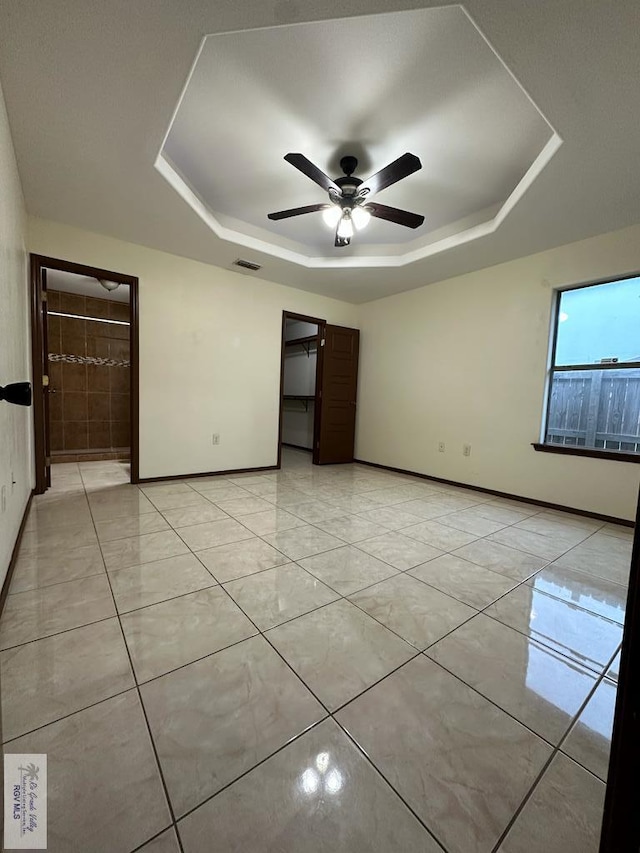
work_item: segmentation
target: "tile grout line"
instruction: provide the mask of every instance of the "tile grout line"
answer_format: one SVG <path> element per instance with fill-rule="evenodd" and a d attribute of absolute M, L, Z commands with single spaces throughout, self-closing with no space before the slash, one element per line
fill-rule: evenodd
<path fill-rule="evenodd" d="M 562 747 L 576 722 L 581 715 L 605 676 L 603 672 L 579 708 L 570 725 L 553 750 L 518 807 L 490 853 L 499 853 L 499 849 L 528 803 L 558 754 L 562 754 L 572 762 L 572 758 L 562 751 Z M 578 762 L 574 762 L 586 772 L 602 782 L 597 775 L 582 766 Z M 604 672 L 608 669 L 617 654 L 617 649 L 606 666 Z"/>
<path fill-rule="evenodd" d="M 105 572 L 112 597 L 117 619 L 130 667 L 140 708 L 142 712 L 147 730 L 147 734 L 153 751 L 156 767 L 164 793 L 166 803 L 172 823 L 178 837 L 178 842 L 180 853 L 184 853 L 184 849 L 180 838 L 177 832 L 177 827 L 175 815 L 164 774 L 162 768 L 144 704 L 137 679 L 135 669 L 118 609 L 109 574 L 106 569 L 106 562 L 105 564 Z M 90 511 L 94 525 L 94 529 L 97 535 L 95 528 L 95 520 L 90 506 Z M 84 479 L 81 471 L 81 478 L 84 485 Z"/>

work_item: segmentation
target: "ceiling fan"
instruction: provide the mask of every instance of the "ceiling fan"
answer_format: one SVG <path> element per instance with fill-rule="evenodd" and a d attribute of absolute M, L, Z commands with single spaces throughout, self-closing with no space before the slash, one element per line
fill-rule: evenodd
<path fill-rule="evenodd" d="M 365 181 L 354 176 L 359 161 L 353 156 L 344 156 L 340 161 L 340 166 L 345 175 L 332 180 L 301 153 L 289 153 L 283 158 L 329 193 L 329 203 L 320 203 L 267 214 L 270 220 L 279 220 L 305 214 L 322 211 L 325 224 L 336 228 L 335 247 L 349 246 L 355 228 L 359 230 L 367 225 L 371 216 L 414 229 L 420 227 L 424 221 L 424 216 L 366 200 L 369 196 L 390 186 L 422 168 L 419 158 L 407 152 Z"/>

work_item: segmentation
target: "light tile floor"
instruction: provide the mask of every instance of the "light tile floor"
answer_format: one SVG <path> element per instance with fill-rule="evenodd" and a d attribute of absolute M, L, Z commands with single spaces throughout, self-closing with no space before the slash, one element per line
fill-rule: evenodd
<path fill-rule="evenodd" d="M 47 752 L 49 764 L 49 849 L 51 853 L 222 852 L 475 853 L 597 853 L 632 539 L 631 529 L 362 466 L 313 467 L 307 454 L 287 450 L 282 471 L 131 486 L 126 466 L 113 462 L 55 465 L 52 490 L 34 500 L 0 628 L 2 711 L 6 752 Z"/>

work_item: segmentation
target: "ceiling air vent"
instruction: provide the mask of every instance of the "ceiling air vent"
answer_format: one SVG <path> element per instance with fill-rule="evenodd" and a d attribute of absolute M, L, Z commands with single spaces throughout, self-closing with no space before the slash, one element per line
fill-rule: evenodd
<path fill-rule="evenodd" d="M 252 271 L 257 271 L 261 269 L 261 265 L 242 259 L 238 259 L 233 262 L 233 265 Z"/>

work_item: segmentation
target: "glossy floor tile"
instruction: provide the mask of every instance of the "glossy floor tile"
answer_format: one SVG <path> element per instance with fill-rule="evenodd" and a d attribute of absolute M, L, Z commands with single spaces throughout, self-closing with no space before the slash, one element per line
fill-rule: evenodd
<path fill-rule="evenodd" d="M 539 591 L 574 604 L 584 609 L 624 625 L 627 591 L 625 587 L 611 581 L 551 563 L 550 565 L 530 578 L 527 583 L 535 589 Z"/>
<path fill-rule="evenodd" d="M 397 532 L 392 532 L 357 543 L 360 549 L 401 571 L 407 570 L 436 557 L 441 555 L 442 551 Z"/>
<path fill-rule="evenodd" d="M 499 853 L 598 853 L 601 821 L 604 803 L 605 784 L 563 755 L 558 753 L 499 848 Z"/>
<path fill-rule="evenodd" d="M 295 563 L 288 564 L 253 574 L 225 584 L 224 588 L 261 631 L 265 631 L 288 620 L 316 609 L 337 599 L 339 595 Z"/>
<path fill-rule="evenodd" d="M 141 692 L 171 800 L 177 815 L 182 815 L 267 757 L 325 715 L 324 710 L 263 638 L 256 637 L 143 685 Z"/>
<path fill-rule="evenodd" d="M 528 637 L 482 614 L 479 615 L 427 650 L 426 654 L 432 659 L 555 746 L 568 730 L 580 707 L 596 684 L 595 673 L 557 654 Z"/>
<path fill-rule="evenodd" d="M 57 853 L 172 853 L 217 850 L 248 853 L 315 851 L 409 853 L 596 853 L 615 693 L 632 540 L 630 528 L 363 465 L 313 466 L 307 453 L 284 448 L 282 469 L 131 485 L 128 464 L 109 462 L 55 465 L 52 489 L 33 499 L 0 626 L 0 675 L 5 751 L 45 752 L 49 757 L 49 849 Z"/>
<path fill-rule="evenodd" d="M 616 683 L 618 682 L 620 663 L 621 654 L 619 651 L 606 673 L 606 677 Z"/>
<path fill-rule="evenodd" d="M 486 614 L 532 638 L 579 663 L 584 664 L 598 673 L 602 672 L 622 640 L 622 629 L 620 625 L 525 585 L 521 585 L 485 610 Z"/>
<path fill-rule="evenodd" d="M 107 577 L 105 573 L 10 595 L 7 598 L 0 623 L 0 648 L 7 648 L 107 618 L 115 615 L 115 608 Z"/>
<path fill-rule="evenodd" d="M 0 653 L 0 681 L 2 685 L 2 732 L 5 742 L 133 687 L 134 682 L 128 655 L 118 620 L 112 618 L 19 646 Z"/>
<path fill-rule="evenodd" d="M 246 515 L 242 517 L 242 524 L 258 536 L 262 536 L 271 533 L 288 530 L 297 527 L 304 526 L 306 523 L 301 519 L 283 509 L 274 508 L 254 514 Z"/>
<path fill-rule="evenodd" d="M 342 595 L 347 595 L 396 574 L 398 570 L 353 546 L 344 546 L 317 555 L 299 560 L 299 564 L 330 587 Z"/>
<path fill-rule="evenodd" d="M 272 508 L 272 504 L 258 497 L 250 496 L 235 498 L 228 500 L 215 500 L 216 505 L 229 516 L 237 518 L 248 515 L 270 510 Z"/>
<path fill-rule="evenodd" d="M 416 649 L 347 601 L 342 600 L 326 606 L 273 629 L 267 634 L 269 640 L 294 670 L 326 706 L 332 710 L 345 703 L 416 654 Z"/>
<path fill-rule="evenodd" d="M 96 533 L 93 524 L 89 521 L 80 526 L 72 526 L 60 528 L 49 528 L 43 531 L 39 530 L 26 531 L 22 537 L 20 550 L 22 555 L 28 556 L 33 553 L 39 555 L 49 553 L 54 550 L 60 550 L 78 547 L 95 545 L 97 541 Z"/>
<path fill-rule="evenodd" d="M 428 520 L 402 529 L 403 535 L 413 538 L 446 552 L 456 549 L 470 543 L 479 537 L 475 535 L 447 525 L 435 520 Z"/>
<path fill-rule="evenodd" d="M 523 581 L 548 564 L 549 560 L 527 553 L 487 539 L 480 539 L 456 550 L 455 555 L 471 562 L 518 581 Z"/>
<path fill-rule="evenodd" d="M 351 595 L 349 600 L 419 650 L 423 650 L 475 615 L 476 610 L 406 574 L 401 573 Z"/>
<path fill-rule="evenodd" d="M 232 853 L 262 853 L 267 850 L 282 853 L 325 853 L 329 850 L 339 853 L 388 853 L 395 850 L 404 853 L 441 853 L 441 848 L 336 724 L 327 719 L 262 764 L 229 788 L 178 823 L 185 853 L 198 853 L 209 848 L 212 837 L 220 849 Z"/>
<path fill-rule="evenodd" d="M 121 621 L 138 683 L 151 679 L 245 639 L 257 633 L 257 629 L 219 586 L 185 595 L 123 615 Z"/>
<path fill-rule="evenodd" d="M 190 549 L 195 552 L 207 549 L 215 546 L 228 544 L 252 538 L 253 534 L 245 527 L 234 519 L 229 518 L 221 520 L 178 528 L 177 533 Z"/>
<path fill-rule="evenodd" d="M 207 503 L 173 509 L 165 509 L 162 514 L 170 526 L 174 528 L 178 528 L 215 521 L 228 519 L 228 515 L 221 509 L 212 503 L 208 504 Z"/>
<path fill-rule="evenodd" d="M 8 753 L 47 753 L 49 778 L 48 795 L 48 850 L 54 853 L 84 850 L 100 853 L 132 850 L 171 824 L 171 819 L 137 691 L 131 690 L 15 740 L 5 747 Z"/>
<path fill-rule="evenodd" d="M 627 587 L 629 578 L 631 555 L 631 540 L 604 535 L 600 535 L 596 533 L 565 553 L 555 561 L 557 565 L 573 569 L 618 583 Z"/>
<path fill-rule="evenodd" d="M 190 507 L 206 507 L 210 502 L 201 494 L 187 487 L 185 491 L 172 491 L 165 493 L 150 494 L 149 499 L 155 508 L 161 512 L 174 509 Z"/>
<path fill-rule="evenodd" d="M 19 554 L 11 585 L 10 594 L 43 587 L 92 575 L 104 574 L 105 568 L 101 550 L 97 544 L 52 551 L 42 554 Z"/>
<path fill-rule="evenodd" d="M 296 560 L 333 549 L 344 545 L 343 541 L 310 525 L 264 535 L 265 540 L 292 560 Z"/>
<path fill-rule="evenodd" d="M 561 531 L 554 535 L 545 535 L 527 530 L 514 525 L 491 534 L 487 537 L 488 541 L 495 542 L 550 560 L 556 559 L 580 541 L 582 536 L 576 540 L 573 536 L 566 537 Z"/>
<path fill-rule="evenodd" d="M 165 558 L 189 553 L 189 550 L 180 537 L 171 530 L 125 538 L 100 543 L 107 570 L 115 570 L 158 560 Z"/>
<path fill-rule="evenodd" d="M 562 750 L 577 762 L 606 782 L 607 778 L 617 687 L 605 678 L 598 686 L 562 745 Z"/>
<path fill-rule="evenodd" d="M 143 514 L 157 511 L 154 506 L 143 493 L 137 490 L 112 493 L 108 490 L 89 494 L 89 505 L 94 521 L 110 520 L 138 514 Z"/>
<path fill-rule="evenodd" d="M 140 853 L 181 853 L 178 843 L 175 829 L 171 828 L 160 834 L 153 840 L 144 845 L 140 850 Z"/>
<path fill-rule="evenodd" d="M 452 554 L 446 554 L 410 570 L 409 574 L 474 608 L 482 609 L 515 587 L 518 582 L 506 576 L 477 565 Z"/>
<path fill-rule="evenodd" d="M 375 537 L 386 532 L 386 528 L 356 516 L 339 516 L 339 517 L 323 521 L 316 522 L 316 526 L 348 543 L 352 543 Z"/>
<path fill-rule="evenodd" d="M 253 537 L 237 542 L 218 546 L 198 552 L 198 558 L 208 569 L 218 582 L 223 583 L 281 565 L 289 562 L 289 558 L 276 549 L 259 538 Z"/>
<path fill-rule="evenodd" d="M 99 541 L 104 542 L 151 533 L 169 530 L 170 526 L 160 513 L 151 512 L 126 518 L 115 519 L 107 521 L 96 521 L 96 529 Z"/>
<path fill-rule="evenodd" d="M 393 531 L 416 524 L 420 519 L 420 517 L 404 509 L 405 504 L 398 506 L 383 507 L 368 509 L 362 511 L 354 510 L 362 518 L 389 530 Z"/>
<path fill-rule="evenodd" d="M 450 853 L 489 853 L 551 753 L 551 747 L 495 706 L 421 654 L 339 712 L 337 718 L 400 794 Z"/>
<path fill-rule="evenodd" d="M 123 613 L 216 585 L 216 580 L 211 574 L 193 554 L 186 554 L 110 572 L 109 578 L 118 613 Z"/>
<path fill-rule="evenodd" d="M 485 536 L 504 528 L 509 523 L 502 520 L 498 520 L 489 518 L 479 512 L 478 507 L 473 507 L 468 509 L 440 517 L 440 523 L 474 535 L 477 537 Z"/>

